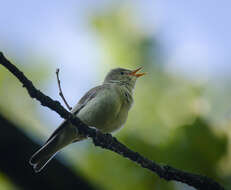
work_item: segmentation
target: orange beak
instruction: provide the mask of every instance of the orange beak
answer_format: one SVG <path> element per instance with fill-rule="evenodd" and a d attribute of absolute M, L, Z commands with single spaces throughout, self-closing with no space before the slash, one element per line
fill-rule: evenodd
<path fill-rule="evenodd" d="M 129 75 L 136 76 L 137 78 L 146 74 L 147 73 L 137 73 L 138 71 L 142 69 L 142 67 L 141 67 L 137 69 L 128 74 Z"/>

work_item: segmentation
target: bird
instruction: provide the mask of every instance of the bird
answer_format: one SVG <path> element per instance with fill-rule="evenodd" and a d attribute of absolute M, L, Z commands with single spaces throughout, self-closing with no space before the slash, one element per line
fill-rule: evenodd
<path fill-rule="evenodd" d="M 102 84 L 91 89 L 84 95 L 74 107 L 71 111 L 71 113 L 78 117 L 82 122 L 89 126 L 93 127 L 97 129 L 103 133 L 111 133 L 119 129 L 124 125 L 126 121 L 128 116 L 128 112 L 133 104 L 133 92 L 137 78 L 139 78 L 147 73 L 139 73 L 137 72 L 143 68 L 141 67 L 137 68 L 139 69 L 131 70 L 123 68 L 116 68 L 109 71 L 104 80 Z M 32 156 L 29 161 L 33 168 L 36 173 L 41 171 L 47 164 L 56 154 L 58 152 L 65 147 L 70 144 L 86 139 L 87 137 L 78 133 L 77 127 L 71 124 L 69 120 L 64 120 L 61 124 L 51 135 L 42 147 L 36 152 Z"/>

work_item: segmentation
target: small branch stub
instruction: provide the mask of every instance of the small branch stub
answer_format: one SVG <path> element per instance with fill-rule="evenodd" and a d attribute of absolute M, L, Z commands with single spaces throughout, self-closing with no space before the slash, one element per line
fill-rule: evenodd
<path fill-rule="evenodd" d="M 59 94 L 62 99 L 64 102 L 69 111 L 71 111 L 72 107 L 70 107 L 65 98 L 62 92 L 60 79 L 59 78 L 59 68 L 57 68 L 56 71 L 57 81 L 59 90 Z"/>

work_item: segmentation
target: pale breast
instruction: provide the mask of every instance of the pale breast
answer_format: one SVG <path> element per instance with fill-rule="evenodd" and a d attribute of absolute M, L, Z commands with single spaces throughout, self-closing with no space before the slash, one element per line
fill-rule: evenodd
<path fill-rule="evenodd" d="M 98 93 L 96 97 L 89 101 L 85 107 L 81 109 L 77 115 L 83 122 L 90 126 L 96 127 L 97 128 L 104 132 L 110 132 L 121 122 L 117 121 L 121 119 L 118 116 L 119 113 L 122 105 L 122 103 L 120 95 L 115 88 L 107 88 L 103 90 L 102 90 Z"/>

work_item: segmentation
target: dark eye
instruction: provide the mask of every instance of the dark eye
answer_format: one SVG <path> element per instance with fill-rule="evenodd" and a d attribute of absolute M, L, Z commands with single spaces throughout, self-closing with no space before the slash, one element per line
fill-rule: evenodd
<path fill-rule="evenodd" d="M 121 75 L 124 75 L 124 72 L 120 72 Z"/>

